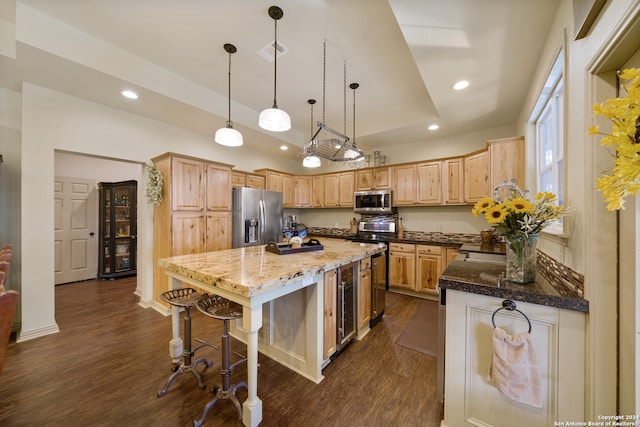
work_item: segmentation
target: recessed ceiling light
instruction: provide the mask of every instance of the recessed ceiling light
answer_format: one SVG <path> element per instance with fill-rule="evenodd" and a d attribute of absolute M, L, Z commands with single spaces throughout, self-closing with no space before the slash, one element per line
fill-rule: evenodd
<path fill-rule="evenodd" d="M 462 80 L 457 82 L 451 87 L 455 90 L 461 90 L 466 88 L 469 86 L 470 82 L 465 80 Z"/>
<path fill-rule="evenodd" d="M 286 145 L 282 145 L 281 147 L 280 145 L 280 149 L 284 151 L 284 150 L 288 150 L 288 147 Z"/>
<path fill-rule="evenodd" d="M 438 128 L 439 130 L 439 125 L 435 124 L 433 124 L 428 127 L 428 130 L 433 131 L 437 130 Z"/>
<path fill-rule="evenodd" d="M 130 90 L 124 90 L 120 93 L 125 97 L 131 99 L 138 99 L 138 94 Z"/>

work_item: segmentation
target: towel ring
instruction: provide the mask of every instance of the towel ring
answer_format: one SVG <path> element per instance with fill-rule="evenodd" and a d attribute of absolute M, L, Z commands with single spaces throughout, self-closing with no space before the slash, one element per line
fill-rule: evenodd
<path fill-rule="evenodd" d="M 529 327 L 528 333 L 531 333 L 532 327 L 530 320 L 522 311 L 516 308 L 516 303 L 511 300 L 507 299 L 502 302 L 502 307 L 495 310 L 492 316 L 492 324 L 494 328 L 496 328 L 495 321 L 495 316 L 499 311 L 504 309 L 508 311 L 516 311 L 522 315 L 526 319 Z"/>

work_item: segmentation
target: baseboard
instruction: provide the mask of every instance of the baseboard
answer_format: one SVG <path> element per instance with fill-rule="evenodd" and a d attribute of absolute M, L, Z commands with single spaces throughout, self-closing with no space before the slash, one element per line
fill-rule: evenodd
<path fill-rule="evenodd" d="M 49 326 L 29 331 L 19 331 L 16 337 L 16 343 L 22 342 L 56 333 L 60 331 L 57 323 Z"/>

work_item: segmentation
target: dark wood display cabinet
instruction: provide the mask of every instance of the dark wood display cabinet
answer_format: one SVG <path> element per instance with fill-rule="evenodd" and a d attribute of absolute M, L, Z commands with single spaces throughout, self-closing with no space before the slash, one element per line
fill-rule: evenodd
<path fill-rule="evenodd" d="M 102 182 L 98 184 L 99 190 L 99 241 L 100 247 L 99 252 L 98 279 L 105 279 L 136 275 L 137 204 L 137 180 L 111 183 Z"/>

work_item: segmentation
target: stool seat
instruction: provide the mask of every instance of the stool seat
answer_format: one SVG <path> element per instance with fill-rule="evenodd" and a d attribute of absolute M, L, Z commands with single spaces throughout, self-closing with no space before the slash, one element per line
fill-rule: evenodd
<path fill-rule="evenodd" d="M 180 288 L 164 292 L 160 296 L 161 299 L 171 305 L 182 307 L 194 307 L 199 299 L 203 296 L 192 288 Z"/>
<path fill-rule="evenodd" d="M 232 320 L 242 318 L 243 312 L 243 307 L 239 304 L 219 296 L 210 296 L 206 295 L 197 300 L 198 310 L 211 317 L 221 320 Z"/>

